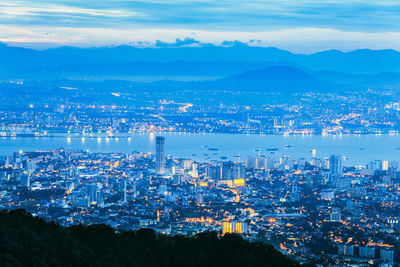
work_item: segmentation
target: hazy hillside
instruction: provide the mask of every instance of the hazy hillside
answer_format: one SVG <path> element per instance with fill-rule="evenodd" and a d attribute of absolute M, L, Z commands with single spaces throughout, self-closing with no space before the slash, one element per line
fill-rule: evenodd
<path fill-rule="evenodd" d="M 297 54 L 271 47 L 255 47 L 244 44 L 238 44 L 231 46 L 218 46 L 205 44 L 198 47 L 160 47 L 140 48 L 129 46 L 86 48 L 63 47 L 39 51 L 23 48 L 9 47 L 0 43 L 0 70 L 19 71 L 29 69 L 34 69 L 78 71 L 80 67 L 75 64 L 97 67 L 92 64 L 100 64 L 98 68 L 104 68 L 108 66 L 111 72 L 113 64 L 123 64 L 135 62 L 170 62 L 181 61 L 192 62 L 191 67 L 198 68 L 204 62 L 223 61 L 237 63 L 254 63 L 248 70 L 261 67 L 260 63 L 271 62 L 275 64 L 284 62 L 293 64 L 314 70 L 326 70 L 358 74 L 363 73 L 400 72 L 400 52 L 392 50 L 358 50 L 346 53 L 334 50 L 307 55 Z M 182 66 L 181 71 L 187 70 L 186 66 Z M 78 69 L 70 69 L 73 65 Z"/>
<path fill-rule="evenodd" d="M 216 81 L 215 85 L 222 88 L 255 90 L 270 91 L 276 91 L 284 93 L 291 93 L 301 91 L 323 91 L 327 89 L 336 89 L 334 85 L 317 79 L 304 71 L 296 68 L 285 66 L 274 66 L 266 68 L 260 69 L 245 72 L 241 74 L 232 76 Z"/>
<path fill-rule="evenodd" d="M 40 51 L 24 48 L 10 47 L 0 43 L 0 81 L 19 79 L 36 82 L 45 81 L 71 81 L 100 82 L 110 80 L 135 82 L 135 89 L 164 90 L 172 90 L 177 88 L 206 89 L 275 90 L 280 93 L 288 93 L 300 91 L 352 90 L 357 89 L 400 89 L 400 53 L 393 50 L 359 50 L 346 53 L 334 50 L 307 55 L 296 54 L 275 48 L 253 47 L 242 44 L 227 46 L 204 45 L 199 47 L 165 47 L 139 48 L 128 46 L 88 48 L 64 47 Z"/>

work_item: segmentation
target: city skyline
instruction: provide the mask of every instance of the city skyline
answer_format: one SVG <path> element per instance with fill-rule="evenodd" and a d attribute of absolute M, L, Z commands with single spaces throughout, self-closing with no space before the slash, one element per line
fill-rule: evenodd
<path fill-rule="evenodd" d="M 1 236 L 0 262 L 8 266 L 236 266 L 363 266 L 394 267 L 400 264 L 400 3 L 393 0 L 374 1 L 370 0 L 220 0 L 111 0 L 89 1 L 67 0 L 0 0 L 0 228 L 4 232 Z"/>

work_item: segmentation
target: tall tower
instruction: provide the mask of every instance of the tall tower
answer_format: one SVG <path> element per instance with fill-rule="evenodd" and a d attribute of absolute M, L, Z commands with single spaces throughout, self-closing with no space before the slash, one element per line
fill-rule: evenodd
<path fill-rule="evenodd" d="M 329 165 L 330 171 L 332 174 L 341 175 L 343 174 L 343 168 L 342 161 L 342 157 L 338 155 L 331 155 L 329 161 Z"/>
<path fill-rule="evenodd" d="M 160 175 L 164 174 L 164 144 L 165 138 L 161 136 L 157 136 L 156 139 L 156 174 Z"/>

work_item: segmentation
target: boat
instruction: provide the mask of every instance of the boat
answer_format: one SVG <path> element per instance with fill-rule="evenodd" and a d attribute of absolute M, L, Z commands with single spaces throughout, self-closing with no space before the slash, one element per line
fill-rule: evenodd
<path fill-rule="evenodd" d="M 284 145 L 285 148 L 292 148 L 294 146 L 290 144 L 291 145 Z"/>
<path fill-rule="evenodd" d="M 218 148 L 208 148 L 208 150 L 213 151 L 218 151 Z"/>
<path fill-rule="evenodd" d="M 266 151 L 277 151 L 280 149 L 278 148 L 267 148 Z"/>

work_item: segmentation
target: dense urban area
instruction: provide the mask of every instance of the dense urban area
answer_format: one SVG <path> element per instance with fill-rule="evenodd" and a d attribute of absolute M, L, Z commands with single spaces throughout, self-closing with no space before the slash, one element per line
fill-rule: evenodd
<path fill-rule="evenodd" d="M 150 228 L 164 234 L 192 234 L 210 230 L 222 233 L 237 233 L 250 240 L 259 240 L 273 245 L 281 251 L 301 263 L 320 264 L 392 264 L 399 261 L 400 235 L 399 211 L 400 205 L 400 166 L 398 161 L 375 161 L 365 166 L 343 166 L 342 156 L 334 155 L 326 159 L 313 158 L 309 161 L 302 159 L 277 158 L 261 155 L 233 161 L 196 162 L 190 159 L 174 158 L 165 154 L 166 137 L 156 136 L 154 153 L 97 153 L 78 150 L 58 150 L 31 152 L 16 152 L 11 156 L 3 158 L 0 171 L 0 204 L 3 209 L 24 209 L 38 216 L 55 221 L 65 226 L 80 224 L 106 224 L 119 229 L 131 229 Z"/>
<path fill-rule="evenodd" d="M 173 93 L 139 92 L 129 94 L 122 90 L 83 94 L 78 88 L 65 87 L 57 89 L 69 91 L 65 96 L 49 97 L 42 101 L 32 96 L 9 99 L 2 93 L 3 103 L 0 109 L 1 138 L 8 140 L 27 138 L 32 141 L 59 136 L 70 138 L 97 138 L 99 142 L 122 138 L 130 138 L 131 134 L 150 133 L 155 140 L 152 153 L 131 150 L 131 153 L 104 153 L 89 150 L 55 149 L 17 151 L 12 155 L 2 156 L 0 175 L 0 204 L 3 209 L 23 209 L 35 215 L 68 226 L 79 224 L 106 224 L 118 229 L 131 230 L 149 228 L 168 235 L 184 234 L 188 235 L 208 231 L 216 231 L 221 234 L 236 233 L 249 240 L 260 241 L 273 245 L 283 253 L 303 264 L 341 265 L 352 264 L 389 266 L 400 262 L 400 166 L 398 161 L 376 160 L 366 165 L 344 166 L 345 155 L 334 155 L 324 158 L 317 158 L 313 150 L 311 160 L 305 158 L 292 158 L 275 154 L 281 147 L 268 146 L 249 157 L 207 157 L 201 162 L 195 154 L 218 155 L 218 148 L 203 146 L 203 151 L 191 151 L 194 157 L 180 158 L 171 156 L 164 147 L 169 138 L 154 135 L 168 132 L 211 133 L 243 133 L 285 135 L 397 134 L 400 127 L 400 97 L 397 93 L 368 90 L 362 95 L 349 92 L 323 94 L 319 93 L 301 93 L 286 97 L 271 93 L 237 92 L 237 96 L 221 97 L 224 92 L 193 92 L 177 91 Z M 11 89 L 23 92 L 23 82 L 7 82 Z M 254 100 L 241 103 L 242 96 Z M 262 104 L 253 99 L 269 99 Z"/>
<path fill-rule="evenodd" d="M 58 266 L 261 267 L 368 267 L 400 267 L 400 0 L 345 0 L 223 1 L 199 0 L 109 0 L 89 1 L 67 0 L 0 0 L 0 266 Z"/>
<path fill-rule="evenodd" d="M 385 133 L 394 134 L 400 131 L 400 95 L 395 91 L 367 90 L 363 92 L 346 91 L 333 93 L 300 93 L 289 96 L 277 93 L 250 91 L 187 91 L 179 89 L 168 91 L 131 89 L 125 84 L 115 89 L 111 86 L 106 89 L 94 91 L 86 87 L 77 88 L 61 86 L 48 93 L 41 91 L 37 92 L 28 85 L 16 80 L 0 84 L 3 90 L 0 94 L 1 103 L 0 108 L 1 136 L 14 136 L 28 134 L 44 135 L 49 131 L 85 133 L 95 135 L 100 132 L 114 134 L 132 132 L 162 131 L 169 132 L 245 133 L 278 134 L 284 135 L 301 134 L 305 135 L 316 134 L 324 135 L 359 134 L 380 134 Z M 23 133 L 17 130 L 23 128 Z"/>

